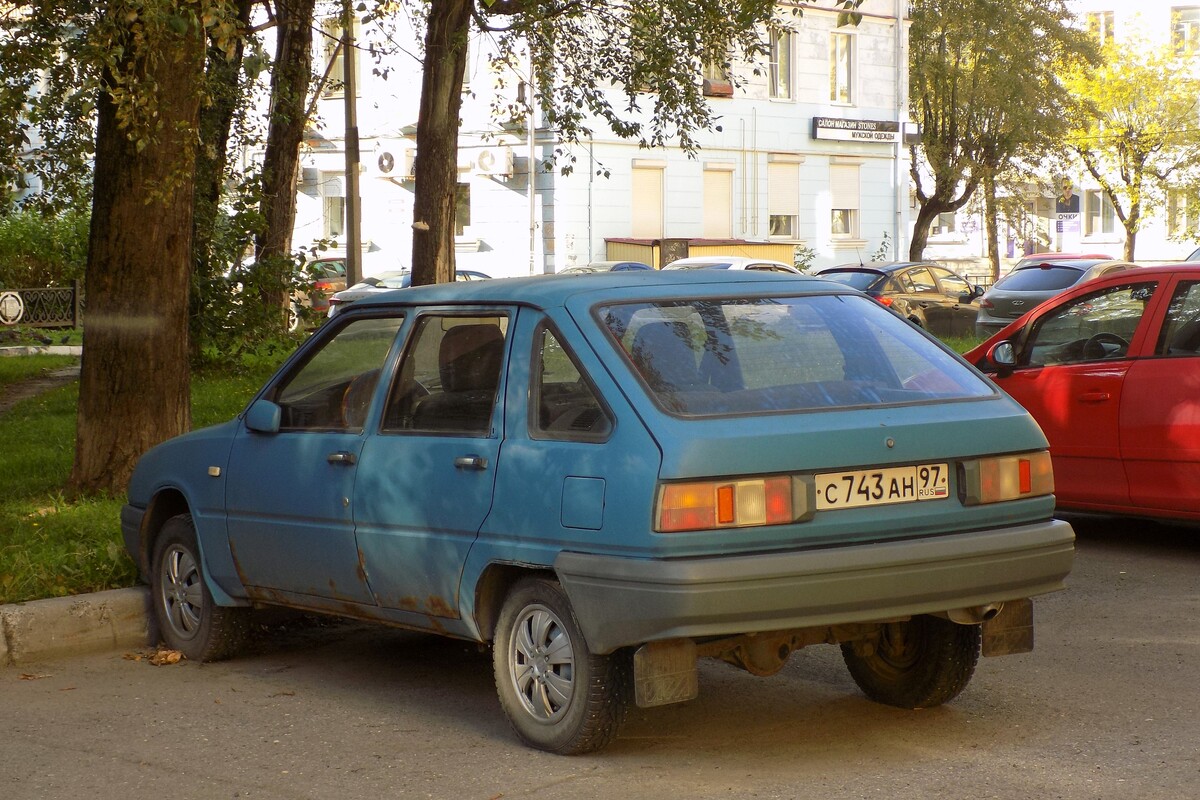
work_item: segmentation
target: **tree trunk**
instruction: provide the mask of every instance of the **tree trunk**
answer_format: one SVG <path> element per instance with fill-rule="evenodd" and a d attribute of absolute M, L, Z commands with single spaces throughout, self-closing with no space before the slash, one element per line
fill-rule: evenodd
<path fill-rule="evenodd" d="M 996 196 L 996 185 L 993 177 L 989 176 L 983 180 L 984 196 L 984 223 L 986 230 L 987 254 L 990 266 L 990 271 L 993 281 L 999 278 L 1000 264 L 998 233 L 998 218 Z"/>
<path fill-rule="evenodd" d="M 471 0 L 430 0 L 420 106 L 417 128 L 412 264 L 414 285 L 452 281 L 455 273 L 455 217 L 458 139 L 467 43 L 470 27 Z"/>
<path fill-rule="evenodd" d="M 282 309 L 287 301 L 286 287 L 291 284 L 290 261 L 296 202 L 296 180 L 299 163 L 299 151 L 306 123 L 307 97 L 312 75 L 312 53 L 315 0 L 277 0 L 277 42 L 272 74 L 271 114 L 264 156 L 262 181 L 263 193 L 261 209 L 265 227 L 256 238 L 256 257 L 268 274 L 263 301 Z"/>
<path fill-rule="evenodd" d="M 88 291 L 78 410 L 76 450 L 71 485 L 76 491 L 120 493 L 124 489 L 138 456 L 154 445 L 190 427 L 187 309 L 191 259 L 194 176 L 194 137 L 198 121 L 205 41 L 202 31 L 190 26 L 184 34 L 164 37 L 161 51 L 147 52 L 132 36 L 126 37 L 122 70 L 143 84 L 155 86 L 157 135 L 137 141 L 120 125 L 111 90 L 115 83 L 109 73 L 98 96 L 93 203 L 86 277 Z"/>
<path fill-rule="evenodd" d="M 914 261 L 920 261 L 924 259 L 924 251 L 927 244 L 931 223 L 946 209 L 945 204 L 934 198 L 930 198 L 919 207 L 913 230 L 912 239 L 910 243 L 909 260 Z"/>
<path fill-rule="evenodd" d="M 206 291 L 208 283 L 225 264 L 214 264 L 212 249 L 227 164 L 229 137 L 239 98 L 241 67 L 245 39 L 239 35 L 234 44 L 234 52 L 229 58 L 217 43 L 209 42 L 206 79 L 210 100 L 201 110 L 199 126 L 200 141 L 196 161 L 195 207 L 193 221 L 193 281 L 190 306 L 190 339 L 193 356 L 200 342 L 200 324 L 209 302 Z M 248 26 L 251 12 L 258 0 L 237 0 L 237 20 L 243 31 Z"/>

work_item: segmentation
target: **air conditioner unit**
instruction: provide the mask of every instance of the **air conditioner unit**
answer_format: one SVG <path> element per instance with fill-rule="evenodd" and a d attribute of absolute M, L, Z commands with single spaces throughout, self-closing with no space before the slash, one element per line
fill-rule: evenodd
<path fill-rule="evenodd" d="M 376 145 L 371 158 L 366 164 L 367 170 L 376 177 L 389 178 L 407 178 L 411 176 L 415 157 L 415 152 L 412 147 L 402 140 L 380 140 Z"/>
<path fill-rule="evenodd" d="M 472 160 L 473 172 L 478 175 L 483 176 L 510 177 L 513 173 L 513 152 L 511 146 L 493 146 L 479 149 Z"/>

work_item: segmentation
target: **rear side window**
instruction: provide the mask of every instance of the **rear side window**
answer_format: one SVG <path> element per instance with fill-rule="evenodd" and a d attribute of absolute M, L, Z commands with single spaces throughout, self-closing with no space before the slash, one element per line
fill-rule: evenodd
<path fill-rule="evenodd" d="M 701 416 L 796 411 L 986 397 L 993 394 L 991 388 L 957 360 L 903 320 L 872 301 L 859 296 L 823 295 L 786 298 L 743 298 L 628 304 L 600 308 L 602 321 L 658 404 L 671 414 Z"/>
<path fill-rule="evenodd" d="M 851 286 L 861 291 L 865 291 L 883 276 L 882 273 L 870 271 L 849 270 L 847 271 L 821 272 L 818 277 Z"/>
<path fill-rule="evenodd" d="M 1062 267 L 1050 266 L 1024 268 L 1014 272 L 997 282 L 996 288 L 1011 291 L 1044 291 L 1065 289 L 1079 281 L 1085 271 L 1072 267 Z"/>
<path fill-rule="evenodd" d="M 1160 334 L 1155 354 L 1167 356 L 1193 356 L 1200 355 L 1200 282 L 1180 282 L 1172 297 L 1164 324 Z"/>

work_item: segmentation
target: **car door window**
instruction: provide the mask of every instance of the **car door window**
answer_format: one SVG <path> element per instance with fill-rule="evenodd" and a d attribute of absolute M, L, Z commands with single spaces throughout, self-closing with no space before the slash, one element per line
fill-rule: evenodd
<path fill-rule="evenodd" d="M 281 409 L 280 430 L 349 430 L 362 428 L 384 362 L 403 320 L 398 317 L 358 319 L 344 326 L 277 384 L 270 396 Z"/>
<path fill-rule="evenodd" d="M 1200 353 L 1200 281 L 1180 282 L 1171 299 L 1156 348 L 1156 354 L 1162 356 L 1194 356 Z"/>
<path fill-rule="evenodd" d="M 904 280 L 909 287 L 908 291 L 915 294 L 926 293 L 937 293 L 938 289 L 936 281 L 930 271 L 925 268 L 909 270 L 904 276 Z"/>
<path fill-rule="evenodd" d="M 585 441 L 605 441 L 612 428 L 612 422 L 593 389 L 572 355 L 562 344 L 552 330 L 546 327 L 535 337 L 538 349 L 535 355 L 535 384 L 532 396 L 536 400 L 530 407 L 536 410 L 532 424 L 534 438 L 567 439 Z"/>
<path fill-rule="evenodd" d="M 934 273 L 940 285 L 942 293 L 957 300 L 961 295 L 970 294 L 971 288 L 967 281 L 961 278 L 953 273 L 946 270 L 933 270 Z"/>
<path fill-rule="evenodd" d="M 1023 348 L 1023 363 L 1034 366 L 1077 363 L 1124 356 L 1157 285 L 1154 281 L 1117 286 L 1077 298 L 1042 316 L 1035 324 Z"/>
<path fill-rule="evenodd" d="M 404 357 L 384 414 L 384 431 L 427 431 L 480 436 L 489 433 L 503 365 L 508 319 L 506 315 L 460 316 L 427 315 L 420 319 Z"/>

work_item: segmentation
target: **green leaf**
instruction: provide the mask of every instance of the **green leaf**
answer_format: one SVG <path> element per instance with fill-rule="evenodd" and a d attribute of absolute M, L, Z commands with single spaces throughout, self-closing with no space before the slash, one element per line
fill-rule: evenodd
<path fill-rule="evenodd" d="M 181 36 L 186 34 L 188 30 L 188 23 L 186 19 L 179 15 L 173 15 L 168 18 L 167 23 L 170 30 L 176 34 Z"/>

